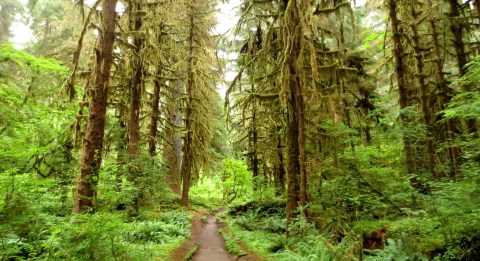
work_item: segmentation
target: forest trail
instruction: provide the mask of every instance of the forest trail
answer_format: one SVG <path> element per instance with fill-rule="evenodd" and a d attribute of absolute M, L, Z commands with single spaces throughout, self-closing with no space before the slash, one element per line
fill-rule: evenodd
<path fill-rule="evenodd" d="M 239 257 L 228 253 L 225 247 L 225 242 L 219 231 L 219 226 L 216 221 L 219 214 L 225 210 L 221 209 L 209 216 L 205 225 L 202 221 L 202 217 L 207 214 L 204 212 L 199 212 L 195 213 L 192 219 L 192 224 L 190 240 L 179 247 L 172 255 L 172 261 L 183 261 L 198 245 L 198 249 L 190 260 L 197 261 L 229 261 L 233 260 L 254 261 L 259 261 L 263 260 L 254 253 L 249 253 L 248 255 Z"/>
<path fill-rule="evenodd" d="M 225 246 L 225 242 L 223 238 L 219 232 L 219 227 L 216 221 L 219 214 L 223 212 L 223 208 L 214 214 L 208 217 L 207 223 L 202 224 L 201 220 L 192 224 L 192 239 L 196 241 L 200 246 L 200 247 L 192 259 L 193 261 L 197 261 L 226 260 L 233 260 L 232 256 L 226 251 Z"/>

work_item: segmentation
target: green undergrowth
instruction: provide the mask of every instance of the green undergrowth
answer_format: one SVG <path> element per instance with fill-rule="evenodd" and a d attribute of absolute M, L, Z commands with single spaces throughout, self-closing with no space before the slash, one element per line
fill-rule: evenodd
<path fill-rule="evenodd" d="M 228 226 L 222 231 L 226 242 L 227 250 L 232 253 L 240 256 L 245 254 L 244 248 L 243 250 L 240 244 L 245 244 L 248 249 L 257 253 L 268 260 L 273 254 L 283 250 L 285 247 L 285 238 L 283 234 L 285 230 L 285 220 L 284 216 L 285 200 L 273 200 L 271 201 L 253 201 L 243 204 L 236 204 L 229 207 L 229 211 L 224 213 L 220 217 Z"/>
<path fill-rule="evenodd" d="M 276 199 L 268 201 L 253 201 L 246 204 L 231 206 L 228 213 L 221 217 L 228 225 L 223 234 L 226 240 L 227 250 L 238 255 L 245 254 L 240 244 L 245 244 L 249 250 L 255 251 L 268 260 L 359 260 L 361 254 L 365 260 L 425 260 L 426 256 L 422 252 L 421 246 L 427 242 L 420 242 L 412 235 L 418 235 L 427 231 L 435 226 L 430 220 L 414 225 L 415 220 L 402 219 L 395 221 L 390 220 L 362 221 L 354 222 L 353 227 L 343 230 L 347 233 L 338 234 L 339 227 L 328 227 L 321 231 L 315 223 L 302 217 L 297 218 L 291 221 L 288 230 L 289 239 L 287 245 L 286 238 L 285 200 Z M 384 250 L 368 251 L 362 251 L 362 235 L 378 231 L 387 226 L 391 233 Z M 403 257 L 407 259 L 396 259 L 391 257 Z M 344 226 L 349 226 L 345 222 Z"/>
<path fill-rule="evenodd" d="M 474 260 L 478 253 L 480 218 L 477 201 L 473 199 L 465 202 L 460 202 L 467 195 L 476 195 L 477 190 L 473 187 L 470 192 L 468 184 L 451 184 L 446 188 L 439 182 L 434 185 L 437 189 L 430 195 L 418 195 L 416 208 L 404 208 L 400 214 L 379 219 L 361 219 L 348 222 L 332 222 L 321 227 L 314 215 L 307 218 L 300 217 L 292 220 L 287 231 L 285 225 L 285 201 L 281 200 L 261 201 L 253 201 L 243 204 L 230 206 L 229 211 L 220 217 L 228 226 L 223 232 L 228 250 L 234 254 L 241 255 L 245 253 L 240 244 L 245 244 L 249 249 L 258 253 L 268 260 L 420 260 Z M 383 231 L 385 232 L 380 238 L 381 249 L 365 249 L 365 240 Z M 287 232 L 288 236 L 288 243 L 285 242 Z M 446 207 L 447 202 L 454 205 Z M 456 222 L 461 219 L 467 222 Z M 444 194 L 446 190 L 451 193 Z"/>
<path fill-rule="evenodd" d="M 5 260 L 132 260 L 166 260 L 172 251 L 189 238 L 191 223 L 191 213 L 181 208 L 171 209 L 164 208 L 161 204 L 140 208 L 137 216 L 131 217 L 128 210 L 114 210 L 110 207 L 105 206 L 94 214 L 81 214 L 71 215 L 71 199 L 62 199 L 62 191 L 55 180 L 46 178 L 38 178 L 30 174 L 20 174 L 15 171 L 0 173 L 0 259 Z"/>

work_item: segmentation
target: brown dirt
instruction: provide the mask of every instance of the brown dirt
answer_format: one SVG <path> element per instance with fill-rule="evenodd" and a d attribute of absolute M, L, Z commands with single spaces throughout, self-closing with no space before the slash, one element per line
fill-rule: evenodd
<path fill-rule="evenodd" d="M 245 245 L 241 245 L 248 254 L 240 257 L 234 256 L 228 253 L 225 248 L 225 242 L 219 231 L 219 225 L 216 223 L 217 215 L 224 211 L 221 209 L 214 214 L 209 216 L 207 223 L 203 224 L 201 220 L 206 213 L 204 212 L 199 212 L 195 213 L 192 219 L 191 240 L 183 244 L 172 253 L 171 260 L 174 261 L 183 261 L 185 258 L 196 246 L 198 243 L 199 247 L 192 259 L 194 261 L 231 261 L 235 260 L 250 261 L 259 261 L 264 260 L 252 252 L 248 251 Z"/>

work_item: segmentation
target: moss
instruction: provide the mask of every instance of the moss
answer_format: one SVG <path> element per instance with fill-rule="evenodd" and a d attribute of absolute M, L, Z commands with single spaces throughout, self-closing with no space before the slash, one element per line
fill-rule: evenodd
<path fill-rule="evenodd" d="M 379 231 L 381 229 L 385 227 L 389 227 L 389 225 L 391 221 L 387 220 L 360 220 L 362 221 L 358 221 L 353 224 L 353 231 L 358 234 L 364 234 L 362 233 L 368 234 Z"/>

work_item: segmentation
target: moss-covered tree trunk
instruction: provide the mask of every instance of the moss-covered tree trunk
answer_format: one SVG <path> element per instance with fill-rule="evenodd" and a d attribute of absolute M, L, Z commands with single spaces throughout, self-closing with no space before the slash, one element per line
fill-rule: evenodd
<path fill-rule="evenodd" d="M 133 41 L 134 48 L 133 49 L 134 55 L 132 55 L 132 65 L 133 73 L 131 81 L 130 92 L 131 103 L 130 104 L 129 129 L 129 138 L 128 151 L 130 155 L 134 155 L 138 154 L 140 137 L 140 117 L 139 119 L 141 104 L 142 90 L 143 65 L 140 57 L 140 53 L 143 47 L 143 41 L 139 35 L 135 35 Z M 138 0 L 134 0 L 130 2 L 131 20 L 131 30 L 137 33 L 141 30 L 142 25 L 142 21 L 137 13 L 141 11 L 141 4 Z"/>
<path fill-rule="evenodd" d="M 450 13 L 449 11 L 448 16 L 450 23 L 449 28 L 451 33 L 453 36 L 453 45 L 455 50 L 457 65 L 459 72 L 459 76 L 463 76 L 467 73 L 467 69 L 465 66 L 468 61 L 468 57 L 464 41 L 463 33 L 465 29 L 464 23 L 465 17 L 462 17 L 460 12 L 462 7 L 462 3 L 455 0 L 448 0 L 450 7 Z M 476 121 L 473 119 L 468 119 L 462 122 L 464 133 L 476 133 Z M 461 84 L 463 91 L 468 92 L 472 91 L 472 84 Z"/>
<path fill-rule="evenodd" d="M 276 194 L 280 196 L 283 192 L 284 194 L 285 186 L 285 174 L 284 159 L 284 155 L 283 151 L 281 134 L 279 134 L 280 128 L 280 126 L 277 131 L 277 147 L 276 145 L 277 153 L 277 159 L 275 163 L 275 180 Z"/>
<path fill-rule="evenodd" d="M 394 0 L 389 0 L 387 1 L 391 25 L 393 46 L 393 52 L 395 60 L 395 70 L 398 88 L 399 104 L 401 110 L 406 109 L 408 98 L 407 87 L 405 83 L 405 79 L 404 56 L 404 48 L 401 41 L 401 35 L 399 27 L 399 21 L 397 15 L 397 5 L 398 1 Z M 415 154 L 413 146 L 413 142 L 411 138 L 404 134 L 403 136 L 404 150 L 406 160 L 407 170 L 408 174 L 414 174 L 417 170 L 415 159 Z M 419 188 L 418 180 L 412 177 L 411 182 L 413 187 Z M 408 123 L 409 121 L 408 117 L 403 113 L 401 113 L 401 118 L 404 123 Z"/>
<path fill-rule="evenodd" d="M 259 173 L 259 166 L 258 149 L 257 151 L 258 145 L 258 132 L 257 128 L 258 124 L 257 117 L 257 101 L 254 97 L 251 102 L 251 112 L 248 135 L 249 142 L 248 155 L 249 163 L 249 167 L 252 172 L 254 180 L 254 190 L 256 187 L 256 178 Z M 251 92 L 256 94 L 255 86 L 254 82 L 251 85 Z"/>
<path fill-rule="evenodd" d="M 149 153 L 151 156 L 155 156 L 157 152 L 156 149 L 158 131 L 158 127 L 157 127 L 159 120 L 160 112 L 159 108 L 160 98 L 161 84 L 159 80 L 158 79 L 154 81 L 154 88 L 151 100 L 152 100 L 151 109 L 151 116 L 149 130 Z"/>
<path fill-rule="evenodd" d="M 151 113 L 149 131 L 149 153 L 151 156 L 155 156 L 157 152 L 157 144 L 158 126 L 160 114 L 160 95 L 161 87 L 163 82 L 161 78 L 162 74 L 162 64 L 160 61 L 157 66 L 156 73 L 154 83 L 154 88 L 151 99 Z M 163 23 L 159 29 L 157 39 L 157 43 L 161 46 L 162 44 Z"/>
<path fill-rule="evenodd" d="M 183 152 L 181 174 L 182 172 L 182 205 L 188 205 L 190 185 L 191 181 L 192 161 L 193 153 L 192 155 L 193 135 L 193 122 L 192 115 L 194 95 L 194 73 L 195 59 L 194 36 L 194 29 L 195 25 L 194 20 L 193 3 L 189 15 L 189 48 L 188 68 L 187 71 L 188 79 L 186 89 L 186 97 L 185 122 L 185 135 L 183 145 Z"/>
<path fill-rule="evenodd" d="M 440 109 L 445 109 L 445 106 L 450 100 L 448 93 L 449 93 L 448 86 L 443 71 L 443 60 L 441 55 L 442 51 L 440 46 L 438 33 L 436 30 L 435 22 L 432 18 L 429 22 L 430 33 L 433 45 L 434 63 L 435 74 L 436 80 L 436 86 L 438 90 L 439 94 L 437 100 L 440 105 Z M 450 120 L 445 120 L 445 126 L 444 139 L 448 142 L 447 151 L 447 156 L 452 170 L 452 174 L 456 176 L 459 174 L 460 163 L 459 161 L 460 157 L 460 153 L 458 149 L 453 145 L 455 138 L 455 134 L 454 123 Z M 430 0 L 428 4 L 432 5 L 432 1 Z"/>
<path fill-rule="evenodd" d="M 304 104 L 303 89 L 300 77 L 303 73 L 303 64 L 298 63 L 301 58 L 301 43 L 304 32 L 300 22 L 300 13 L 305 10 L 299 10 L 299 1 L 295 0 L 291 0 L 286 2 L 283 28 L 284 58 L 282 71 L 283 87 L 281 95 L 287 110 L 286 139 L 287 179 L 287 206 L 286 213 L 288 221 L 297 215 L 296 211 L 299 206 L 303 206 L 307 200 L 307 194 L 306 187 L 307 183 L 304 163 L 305 155 L 305 143 Z"/>
<path fill-rule="evenodd" d="M 463 32 L 464 28 L 463 21 L 461 21 L 460 12 L 461 4 L 456 0 L 446 0 L 450 6 L 450 11 L 448 15 L 450 22 L 449 29 L 453 36 L 453 40 L 452 40 L 455 51 L 457 63 L 457 67 L 461 76 L 463 76 L 466 72 L 465 64 L 467 63 L 467 55 L 465 49 L 465 45 L 463 41 Z M 465 91 L 469 91 L 467 88 Z"/>
<path fill-rule="evenodd" d="M 179 81 L 172 81 L 169 89 L 171 89 L 170 95 L 167 98 L 167 112 L 168 120 L 165 125 L 165 131 L 163 134 L 165 141 L 163 148 L 163 154 L 166 164 L 166 170 L 168 178 L 168 182 L 170 187 L 175 193 L 180 194 L 181 186 L 182 146 L 182 136 L 181 131 L 183 127 L 183 122 L 184 114 L 182 111 L 183 106 L 181 101 L 184 91 L 183 83 Z"/>
<path fill-rule="evenodd" d="M 104 0 L 102 4 L 102 21 L 103 29 L 99 35 L 97 48 L 95 68 L 93 70 L 93 76 L 94 86 L 88 90 L 89 96 L 89 111 L 84 141 L 83 140 L 82 155 L 80 165 L 80 174 L 76 189 L 73 211 L 75 213 L 90 211 L 94 211 L 95 207 L 96 190 L 95 186 L 102 160 L 103 143 L 106 118 L 106 114 L 108 91 L 108 85 L 113 57 L 112 54 L 115 36 L 116 13 L 115 10 L 117 0 Z"/>
<path fill-rule="evenodd" d="M 433 128 L 431 118 L 431 111 L 429 107 L 428 86 L 425 79 L 427 75 L 425 71 L 423 62 L 424 54 L 422 47 L 420 45 L 420 36 L 417 27 L 417 23 L 416 23 L 418 14 L 414 7 L 415 6 L 411 6 L 411 14 L 414 19 L 410 24 L 411 31 L 412 35 L 411 35 L 414 52 L 415 63 L 416 69 L 416 76 L 418 84 L 418 88 L 420 92 L 420 99 L 422 114 L 423 122 L 426 127 L 425 139 L 427 147 L 428 169 L 432 177 L 436 177 L 435 164 L 435 150 L 433 140 Z"/>

